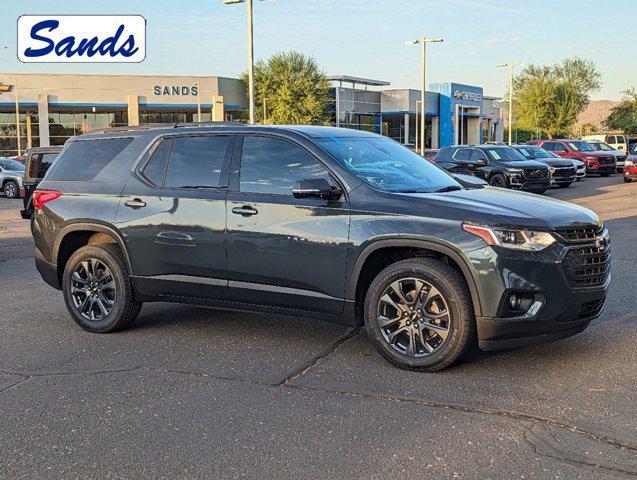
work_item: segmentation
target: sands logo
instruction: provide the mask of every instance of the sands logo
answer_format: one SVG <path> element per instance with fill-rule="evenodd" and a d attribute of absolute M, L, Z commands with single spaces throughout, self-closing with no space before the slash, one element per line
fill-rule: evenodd
<path fill-rule="evenodd" d="M 146 20 L 140 15 L 24 15 L 19 17 L 17 26 L 18 34 L 18 59 L 26 63 L 139 63 L 145 59 L 146 45 Z"/>

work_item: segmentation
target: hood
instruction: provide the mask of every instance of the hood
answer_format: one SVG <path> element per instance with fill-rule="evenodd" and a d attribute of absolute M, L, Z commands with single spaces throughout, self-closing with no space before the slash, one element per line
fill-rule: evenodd
<path fill-rule="evenodd" d="M 581 152 L 583 156 L 594 156 L 600 158 L 613 158 L 616 156 L 612 153 L 603 151 L 591 151 L 589 152 Z"/>
<path fill-rule="evenodd" d="M 503 161 L 497 162 L 509 168 L 520 168 L 526 170 L 533 170 L 542 169 L 540 170 L 546 169 L 546 164 L 536 160 L 523 160 L 525 161 L 519 160 L 521 161 Z"/>
<path fill-rule="evenodd" d="M 596 214 L 588 209 L 574 204 L 550 198 L 535 194 L 491 187 L 486 187 L 481 189 L 467 189 L 437 194 L 401 194 L 416 199 L 422 199 L 423 204 L 427 204 L 427 211 L 445 211 L 451 209 L 465 221 L 501 226 L 522 227 L 545 229 L 597 225 L 601 222 Z"/>
<path fill-rule="evenodd" d="M 567 159 L 549 158 L 543 158 L 537 160 L 550 166 L 551 167 L 572 167 L 574 166 L 572 161 Z"/>

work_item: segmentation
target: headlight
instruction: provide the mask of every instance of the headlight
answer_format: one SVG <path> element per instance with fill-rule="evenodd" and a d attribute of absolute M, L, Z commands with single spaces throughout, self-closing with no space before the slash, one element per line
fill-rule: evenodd
<path fill-rule="evenodd" d="M 630 160 L 625 160 L 624 165 L 627 166 L 633 166 L 634 164 L 634 162 Z"/>
<path fill-rule="evenodd" d="M 508 173 L 519 174 L 523 173 L 523 169 L 519 168 L 507 168 Z"/>
<path fill-rule="evenodd" d="M 488 244 L 516 250 L 531 251 L 541 251 L 556 242 L 555 238 L 548 232 L 525 230 L 503 229 L 467 224 L 463 224 L 463 229 L 468 232 L 478 236 L 484 240 Z"/>

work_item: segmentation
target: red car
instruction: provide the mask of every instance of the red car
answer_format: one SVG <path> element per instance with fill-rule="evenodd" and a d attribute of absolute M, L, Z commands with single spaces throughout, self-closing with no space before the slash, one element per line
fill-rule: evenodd
<path fill-rule="evenodd" d="M 602 176 L 608 176 L 617 171 L 616 160 L 613 154 L 606 152 L 596 151 L 589 143 L 581 140 L 567 140 L 562 139 L 558 140 L 547 140 L 531 141 L 535 144 L 562 157 L 566 158 L 579 160 L 585 163 L 587 174 L 598 174 Z"/>
<path fill-rule="evenodd" d="M 632 146 L 631 150 L 628 157 L 626 158 L 623 171 L 624 175 L 624 182 L 628 183 L 634 180 L 637 180 L 637 144 Z"/>
<path fill-rule="evenodd" d="M 439 149 L 425 149 L 424 153 L 424 157 L 431 163 L 435 163 L 435 157 L 436 155 L 439 151 Z"/>

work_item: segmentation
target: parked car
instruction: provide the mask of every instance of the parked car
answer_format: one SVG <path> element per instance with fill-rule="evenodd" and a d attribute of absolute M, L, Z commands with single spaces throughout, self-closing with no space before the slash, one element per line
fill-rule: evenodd
<path fill-rule="evenodd" d="M 432 163 L 434 163 L 436 154 L 439 152 L 439 149 L 425 149 L 424 154 L 424 158 L 425 158 Z"/>
<path fill-rule="evenodd" d="M 586 177 L 586 165 L 582 161 L 574 159 L 570 159 L 573 163 L 575 165 L 576 171 L 576 180 L 579 181 Z M 553 152 L 548 152 L 551 153 Z"/>
<path fill-rule="evenodd" d="M 407 369 L 433 371 L 451 365 L 470 349 L 474 338 L 486 350 L 552 341 L 582 332 L 601 311 L 610 281 L 609 233 L 596 214 L 582 207 L 539 196 L 493 188 L 464 188 L 447 173 L 391 139 L 376 134 L 342 128 L 291 126 L 281 127 L 225 125 L 121 130 L 72 138 L 33 194 L 34 215 L 31 222 L 37 268 L 46 283 L 62 291 L 69 313 L 77 324 L 89 332 L 106 333 L 124 328 L 136 318 L 143 302 L 168 301 L 311 316 L 352 325 L 364 325 L 375 347 L 391 363 Z M 530 172 L 548 173 L 547 165 L 518 160 Z M 501 159 L 518 152 L 491 146 Z"/>
<path fill-rule="evenodd" d="M 5 196 L 12 199 L 20 197 L 20 194 L 23 183 L 23 177 L 25 169 L 24 165 L 19 162 L 18 161 L 6 158 L 0 158 L 0 185 Z"/>
<path fill-rule="evenodd" d="M 549 189 L 551 180 L 549 167 L 544 163 L 533 160 L 526 160 L 523 155 L 513 148 L 508 146 L 482 145 L 474 146 L 460 146 L 446 147 L 440 150 L 435 159 L 435 164 L 451 173 L 460 173 L 474 175 L 485 180 L 492 186 L 525 190 L 540 194 Z"/>
<path fill-rule="evenodd" d="M 540 147 L 529 145 L 517 145 L 513 147 L 527 159 L 532 160 L 537 160 L 548 165 L 551 173 L 551 183 L 561 188 L 568 188 L 576 179 L 576 167 L 572 160 L 567 159 L 563 159 L 547 151 Z"/>
<path fill-rule="evenodd" d="M 587 141 L 597 141 L 604 142 L 608 144 L 614 148 L 624 153 L 628 152 L 628 149 L 626 137 L 622 134 L 591 134 L 589 135 L 583 135 L 580 139 Z"/>
<path fill-rule="evenodd" d="M 624 162 L 627 156 L 627 153 L 621 151 L 604 142 L 598 141 L 586 141 L 591 145 L 595 151 L 607 152 L 612 154 L 615 158 L 616 166 L 618 172 L 622 171 L 624 166 Z"/>
<path fill-rule="evenodd" d="M 634 181 L 632 180 L 637 180 L 637 144 L 634 144 L 625 162 L 624 170 L 623 174 L 624 178 L 624 182 L 628 183 Z"/>
<path fill-rule="evenodd" d="M 611 153 L 595 151 L 591 145 L 584 141 L 580 140 L 544 140 L 538 145 L 546 150 L 553 152 L 561 157 L 580 160 L 586 164 L 587 170 L 587 174 L 598 174 L 602 176 L 608 176 L 616 172 L 616 166 L 615 157 Z"/>
<path fill-rule="evenodd" d="M 27 155 L 26 166 L 24 174 L 22 193 L 24 209 L 20 211 L 23 219 L 30 219 L 33 212 L 33 207 L 31 203 L 32 193 L 40 182 L 59 153 L 63 148 L 60 146 L 52 146 L 48 147 L 34 147 L 28 150 Z"/>

